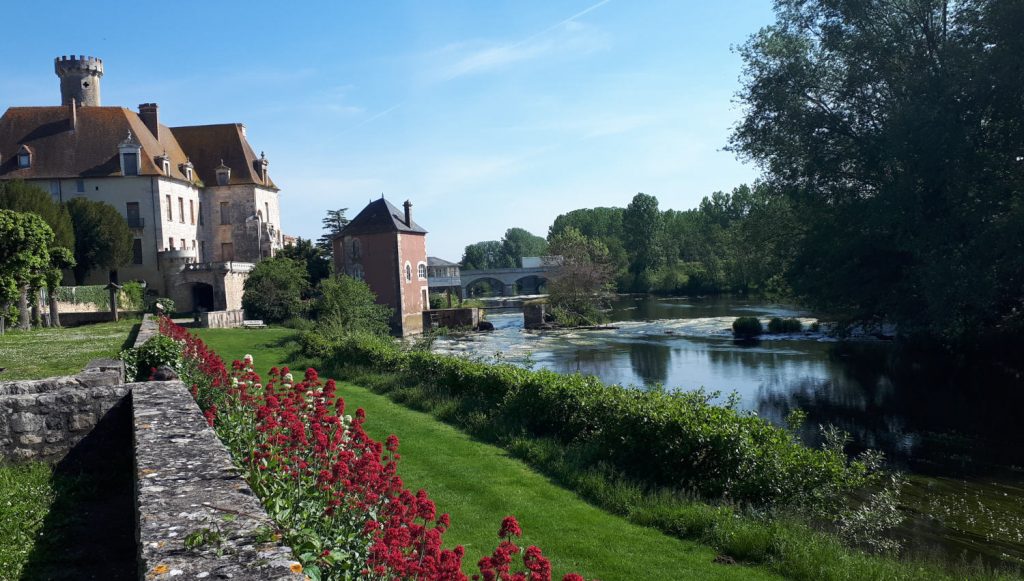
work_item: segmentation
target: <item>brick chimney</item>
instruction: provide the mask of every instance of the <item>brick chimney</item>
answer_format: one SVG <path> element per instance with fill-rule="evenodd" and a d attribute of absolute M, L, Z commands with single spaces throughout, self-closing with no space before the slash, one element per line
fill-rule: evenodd
<path fill-rule="evenodd" d="M 403 204 L 405 212 L 405 222 L 408 227 L 411 227 L 412 223 L 411 218 L 411 212 L 412 204 L 408 199 Z"/>
<path fill-rule="evenodd" d="M 158 105 L 155 103 L 144 103 L 139 105 L 139 116 L 152 135 L 158 140 L 160 139 L 159 130 L 159 124 Z"/>

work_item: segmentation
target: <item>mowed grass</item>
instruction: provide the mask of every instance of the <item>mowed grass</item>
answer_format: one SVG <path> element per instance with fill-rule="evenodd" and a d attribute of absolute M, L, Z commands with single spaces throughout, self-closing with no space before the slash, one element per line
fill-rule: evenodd
<path fill-rule="evenodd" d="M 23 379 L 35 379 L 74 374 L 80 371 L 91 359 L 116 357 L 124 346 L 127 339 L 138 319 L 123 319 L 117 322 L 93 324 L 70 328 L 46 328 L 23 331 L 9 329 L 0 338 L 0 368 L 7 368 L 0 375 L 0 381 Z"/>
<path fill-rule="evenodd" d="M 47 515 L 55 498 L 55 493 L 51 482 L 52 468 L 49 464 L 34 462 L 14 465 L 0 465 L 0 532 L 0 580 L 5 581 L 18 579 L 35 545 Z"/>
<path fill-rule="evenodd" d="M 441 512 L 451 513 L 452 526 L 445 536 L 446 546 L 463 545 L 467 549 L 464 570 L 472 573 L 477 559 L 490 553 L 498 543 L 497 532 L 502 516 L 515 515 L 524 529 L 523 544 L 537 544 L 552 561 L 556 580 L 571 570 L 604 581 L 627 580 L 742 579 L 778 579 L 763 569 L 713 563 L 716 553 L 706 546 L 671 537 L 649 528 L 639 526 L 590 505 L 571 492 L 555 484 L 500 448 L 479 442 L 424 413 L 413 411 L 359 386 L 341 382 L 339 389 L 350 411 L 362 406 L 367 412 L 366 430 L 379 440 L 393 433 L 400 439 L 400 473 L 410 489 L 426 488 Z M 288 328 L 260 330 L 198 330 L 194 331 L 228 362 L 252 354 L 258 371 L 288 364 L 298 374 L 304 370 L 303 362 L 292 357 L 289 340 L 296 333 Z"/>

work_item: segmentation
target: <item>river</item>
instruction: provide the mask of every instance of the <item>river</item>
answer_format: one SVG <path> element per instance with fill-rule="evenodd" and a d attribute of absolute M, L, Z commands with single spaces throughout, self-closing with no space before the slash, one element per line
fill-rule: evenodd
<path fill-rule="evenodd" d="M 817 321 L 811 313 L 792 307 L 732 298 L 661 298 L 645 296 L 618 297 L 609 315 L 616 330 L 525 331 L 521 313 L 490 313 L 487 317 L 495 326 L 495 331 L 435 341 L 435 351 L 489 358 L 561 372 L 592 374 L 609 383 L 648 389 L 657 385 L 672 390 L 704 389 L 721 393 L 720 402 L 735 392 L 740 408 L 781 426 L 790 410 L 799 408 L 808 414 L 801 436 L 808 445 L 819 445 L 819 425 L 836 425 L 851 434 L 850 454 L 869 448 L 884 451 L 892 467 L 911 476 L 902 501 L 907 520 L 896 533 L 910 549 L 954 560 L 980 558 L 990 563 L 1024 564 L 1024 434 L 1020 422 L 1024 408 L 1024 380 L 1012 370 L 996 365 L 972 365 L 929 354 L 905 353 L 886 340 L 838 341 L 816 331 L 784 336 L 767 335 L 754 344 L 737 344 L 731 337 L 731 323 L 738 316 L 758 316 L 765 324 L 770 317 L 798 317 L 807 328 Z"/>

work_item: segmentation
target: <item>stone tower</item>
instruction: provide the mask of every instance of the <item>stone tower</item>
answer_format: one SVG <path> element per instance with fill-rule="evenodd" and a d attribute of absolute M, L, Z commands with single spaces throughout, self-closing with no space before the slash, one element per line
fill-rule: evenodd
<path fill-rule="evenodd" d="M 55 58 L 55 72 L 60 79 L 61 89 L 61 105 L 68 105 L 74 102 L 81 106 L 97 107 L 101 105 L 100 92 L 100 79 L 103 75 L 103 63 L 101 59 L 90 56 L 77 56 L 72 55 Z"/>

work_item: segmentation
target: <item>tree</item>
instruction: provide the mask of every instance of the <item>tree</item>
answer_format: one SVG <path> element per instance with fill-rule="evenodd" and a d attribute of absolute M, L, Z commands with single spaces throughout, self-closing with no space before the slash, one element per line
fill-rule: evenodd
<path fill-rule="evenodd" d="M 0 208 L 21 212 L 31 212 L 41 217 L 53 231 L 54 237 L 49 250 L 53 267 L 45 278 L 49 298 L 50 326 L 60 326 L 60 322 L 55 289 L 62 283 L 63 270 L 71 268 L 75 263 L 73 256 L 74 242 L 75 241 L 72 221 L 66 207 L 54 201 L 51 195 L 38 187 L 17 180 L 8 182 L 0 182 Z"/>
<path fill-rule="evenodd" d="M 480 270 L 511 267 L 511 263 L 503 252 L 502 244 L 498 241 L 485 241 L 472 244 L 466 246 L 461 262 L 462 269 L 467 270 Z"/>
<path fill-rule="evenodd" d="M 332 269 L 332 264 L 329 257 L 325 255 L 321 247 L 306 239 L 298 238 L 295 244 L 286 246 L 277 253 L 277 257 L 293 259 L 305 264 L 309 282 L 311 287 L 315 287 L 322 280 L 330 276 Z"/>
<path fill-rule="evenodd" d="M 4 321 L 14 300 L 19 300 L 19 326 L 26 330 L 29 326 L 27 298 L 29 288 L 38 288 L 52 269 L 49 252 L 54 236 L 49 226 L 36 214 L 15 212 L 8 210 L 0 210 L 0 308 L 0 334 L 5 326 Z"/>
<path fill-rule="evenodd" d="M 503 263 L 511 263 L 511 267 L 517 268 L 522 266 L 522 256 L 542 256 L 548 253 L 548 243 L 544 238 L 534 235 L 522 228 L 509 228 L 501 241 L 503 259 Z"/>
<path fill-rule="evenodd" d="M 333 255 L 333 247 L 332 242 L 334 238 L 351 221 L 344 216 L 348 208 L 343 208 L 335 210 L 328 210 L 326 216 L 322 219 L 323 229 L 326 233 L 321 235 L 316 244 L 321 250 L 324 256 L 330 260 Z"/>
<path fill-rule="evenodd" d="M 76 285 L 82 285 L 90 272 L 98 268 L 114 270 L 127 263 L 132 257 L 133 236 L 124 217 L 111 205 L 79 197 L 71 200 L 66 205 L 74 227 L 74 256 L 76 264 L 73 269 Z"/>
<path fill-rule="evenodd" d="M 658 207 L 657 198 L 638 192 L 623 213 L 623 244 L 629 256 L 629 271 L 633 277 L 633 291 L 647 291 L 650 287 L 647 277 L 648 272 L 659 266 L 663 260 L 662 246 L 663 242 L 662 217 Z"/>
<path fill-rule="evenodd" d="M 18 180 L 4 182 L 0 182 L 0 208 L 20 212 L 31 212 L 40 216 L 50 227 L 54 234 L 54 247 L 74 248 L 74 233 L 72 221 L 66 207 L 54 201 L 52 195 L 34 185 Z"/>
<path fill-rule="evenodd" d="M 548 243 L 570 226 L 575 228 L 585 237 L 602 242 L 608 248 L 609 262 L 615 278 L 619 280 L 619 289 L 626 292 L 632 288 L 632 282 L 628 273 L 629 258 L 623 244 L 623 208 L 605 207 L 598 207 L 574 210 L 556 217 L 548 233 Z"/>
<path fill-rule="evenodd" d="M 261 319 L 271 322 L 281 322 L 303 315 L 302 297 L 309 289 L 308 274 L 305 263 L 289 258 L 276 257 L 258 263 L 245 280 L 242 301 L 243 308 L 249 317 Z"/>
<path fill-rule="evenodd" d="M 322 280 L 318 289 L 319 295 L 314 304 L 314 315 L 320 326 L 336 331 L 347 332 L 366 332 L 382 335 L 389 334 L 389 320 L 393 312 L 391 308 L 376 303 L 376 296 L 366 283 L 345 275 L 340 275 Z"/>
<path fill-rule="evenodd" d="M 599 241 L 585 237 L 574 227 L 569 226 L 550 240 L 550 252 L 562 257 L 562 263 L 552 272 L 548 287 L 550 303 L 556 317 L 561 323 L 571 325 L 594 324 L 602 318 L 601 309 L 609 298 L 612 288 L 612 270 L 609 263 L 607 247 Z"/>
<path fill-rule="evenodd" d="M 884 318 L 898 322 L 904 332 L 918 330 L 953 338 L 968 338 L 983 329 L 1024 330 L 1020 290 L 1024 284 L 1024 262 L 1019 249 L 1024 240 L 1024 124 L 1024 76 L 1019 55 L 1024 53 L 1024 3 L 1004 0 L 936 1 L 784 0 L 776 3 L 776 22 L 753 36 L 739 51 L 746 65 L 740 95 L 746 114 L 731 136 L 731 149 L 763 166 L 770 186 L 787 194 L 807 233 L 794 259 L 789 281 L 813 305 L 841 311 L 856 319 Z"/>

